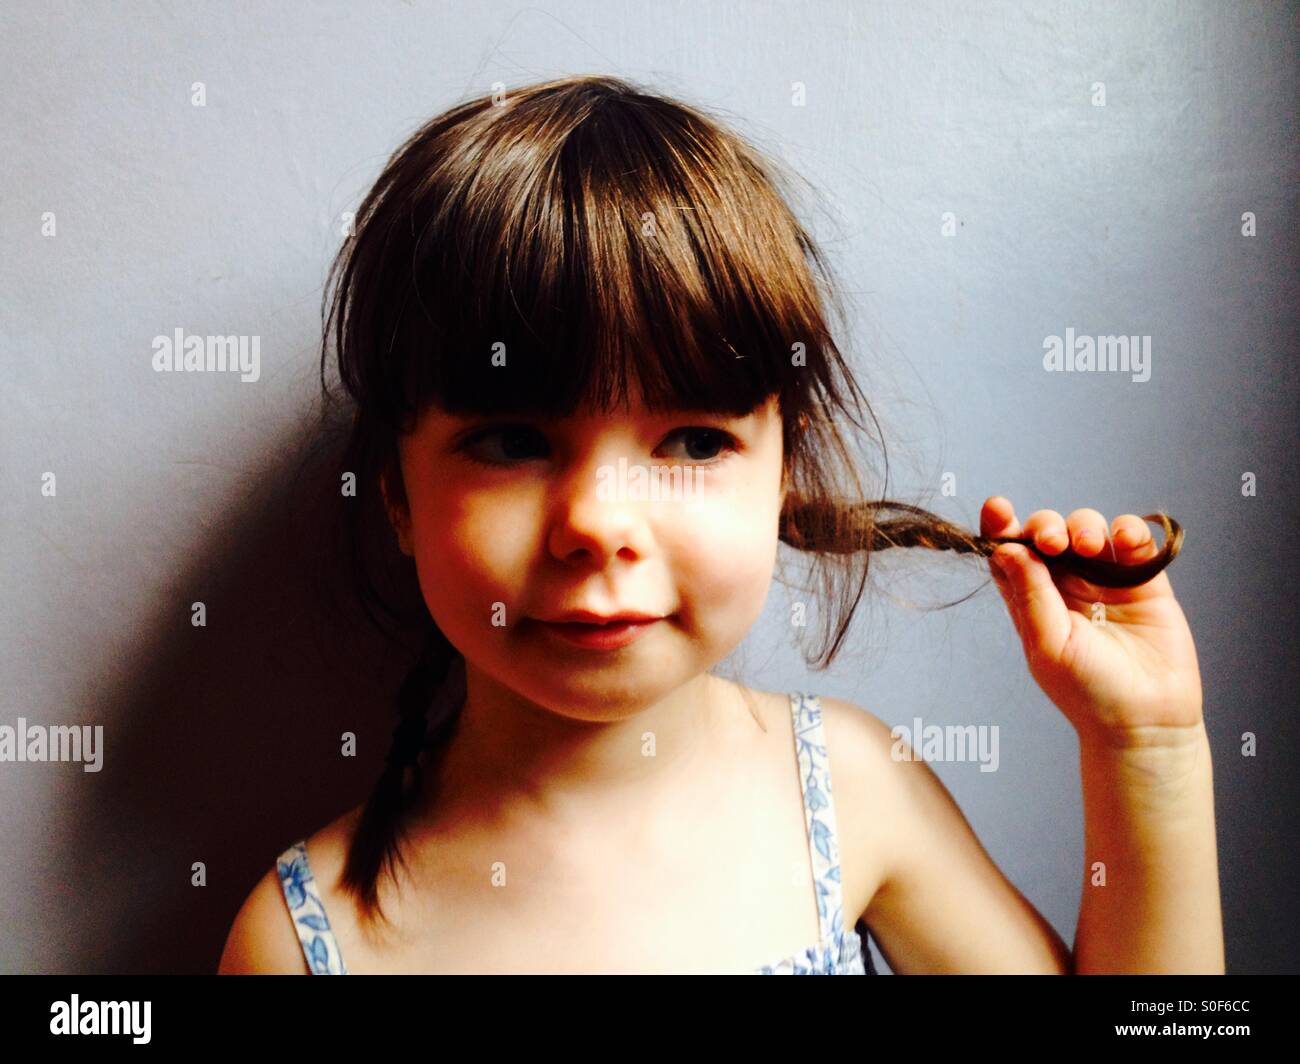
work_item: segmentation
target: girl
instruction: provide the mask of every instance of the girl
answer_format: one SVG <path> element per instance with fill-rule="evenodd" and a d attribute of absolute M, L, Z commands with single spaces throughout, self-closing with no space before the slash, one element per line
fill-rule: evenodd
<path fill-rule="evenodd" d="M 379 497 L 420 594 L 421 657 L 399 693 L 400 720 L 381 780 L 367 803 L 285 850 L 240 908 L 220 961 L 220 972 L 730 972 L 867 974 L 871 935 L 895 972 L 1222 972 L 1223 966 L 1209 754 L 1194 645 L 1163 568 L 1177 553 L 1182 533 L 1165 518 L 1162 551 L 1141 517 L 1037 511 L 1022 526 L 1006 498 L 988 499 L 975 537 L 921 509 L 869 498 L 842 430 L 871 412 L 833 340 L 825 309 L 835 290 L 823 256 L 790 211 L 769 161 L 702 112 L 609 77 L 572 77 L 462 104 L 428 122 L 398 150 L 365 200 L 330 276 L 335 288 L 325 323 L 354 418 L 344 465 L 363 489 L 347 506 Z M 763 608 L 782 541 L 818 571 L 828 610 L 818 668 L 834 659 L 864 586 L 871 550 L 914 545 L 989 556 L 1033 675 L 1079 735 L 1086 821 L 1085 887 L 1073 951 L 993 864 L 938 778 L 867 711 L 835 698 L 753 691 L 710 671 L 741 642 Z"/>

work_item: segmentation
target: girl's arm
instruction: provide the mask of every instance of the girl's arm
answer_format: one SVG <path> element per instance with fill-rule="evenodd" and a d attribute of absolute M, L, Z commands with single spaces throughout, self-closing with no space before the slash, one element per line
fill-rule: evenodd
<path fill-rule="evenodd" d="M 1210 755 L 1201 709 L 1200 679 L 1190 633 L 1164 572 L 1136 589 L 1103 589 L 1065 573 L 1055 584 L 1045 565 L 1023 546 L 1011 545 L 997 551 L 1010 556 L 1009 571 L 993 567 L 1034 678 L 1077 730 L 1085 815 L 1085 877 L 1074 951 L 995 865 L 937 775 L 871 714 L 839 699 L 824 698 L 837 811 L 846 842 L 840 853 L 847 882 L 880 882 L 861 914 L 895 973 L 1223 973 L 1224 953 L 1215 842 Z M 1096 555 L 1108 535 L 1099 513 L 1082 509 L 1065 520 L 1050 510 L 1033 514 L 1025 529 L 1050 554 L 1072 543 L 1078 553 Z M 1141 561 L 1157 552 L 1145 521 L 1125 514 L 1110 529 L 1116 561 Z M 985 503 L 981 524 L 985 536 L 1021 536 L 1011 505 L 997 496 Z"/>
<path fill-rule="evenodd" d="M 1225 961 L 1217 866 L 1210 748 L 1203 724 L 1179 735 L 1160 735 L 1161 741 L 1150 746 L 1120 747 L 1089 743 L 1081 745 L 1080 758 L 1085 816 L 1085 869 L 1083 894 L 1075 940 L 1074 963 L 1076 973 L 1225 973 Z"/>
<path fill-rule="evenodd" d="M 1211 758 L 1203 720 L 1201 682 L 1191 633 L 1164 571 L 1137 588 L 1104 589 L 1062 570 L 1055 578 L 1041 559 L 1022 544 L 1003 544 L 990 560 L 994 575 L 1020 637 L 1031 674 L 1079 735 L 1085 815 L 1085 882 L 1074 951 L 1076 973 L 1224 973 L 1225 965 L 1214 825 Z M 1103 553 L 1123 564 L 1142 562 L 1158 552 L 1146 522 L 1132 514 L 1117 517 L 1109 531 L 1100 512 L 1083 508 L 1065 519 L 1055 511 L 1039 510 L 1028 519 L 1024 532 L 1048 555 L 1069 549 L 1089 557 Z M 980 524 L 986 536 L 1022 536 L 1010 502 L 994 496 L 984 503 Z"/>

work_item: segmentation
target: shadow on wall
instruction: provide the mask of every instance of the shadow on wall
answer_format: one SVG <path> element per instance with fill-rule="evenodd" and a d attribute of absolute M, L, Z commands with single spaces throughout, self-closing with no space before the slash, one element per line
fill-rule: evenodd
<path fill-rule="evenodd" d="M 56 925 L 28 972 L 214 974 L 229 927 L 243 899 L 283 850 L 365 799 L 378 779 L 397 716 L 393 699 L 413 653 L 409 647 L 385 640 L 365 619 L 350 590 L 350 577 L 333 539 L 342 498 L 335 464 L 339 442 L 312 425 L 296 433 L 262 468 L 245 505 L 196 537 L 189 563 L 172 582 L 182 618 L 154 617 L 140 626 L 152 635 L 110 681 L 94 716 L 111 723 L 111 747 L 99 785 L 72 788 L 58 815 L 63 834 L 34 864 L 51 866 L 48 874 L 33 870 L 34 881 L 50 893 L 41 908 Z M 190 604 L 206 604 L 206 627 L 192 626 Z M 356 733 L 356 757 L 342 756 L 345 732 Z M 196 861 L 202 863 L 207 885 L 194 885 Z M 391 557 L 411 564 L 393 547 Z"/>

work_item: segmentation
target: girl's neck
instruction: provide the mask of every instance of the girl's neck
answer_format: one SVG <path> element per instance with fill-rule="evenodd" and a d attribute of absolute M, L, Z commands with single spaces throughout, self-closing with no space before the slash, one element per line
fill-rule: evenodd
<path fill-rule="evenodd" d="M 655 796 L 690 780 L 723 751 L 740 720 L 754 724 L 734 684 L 705 672 L 646 706 L 620 706 L 614 719 L 592 721 L 593 709 L 588 704 L 581 719 L 537 705 L 466 662 L 466 700 L 453 733 L 431 771 L 424 772 L 425 792 L 411 820 L 423 824 L 440 823 L 461 828 L 468 822 L 597 830 L 606 821 L 613 830 L 632 804 L 654 803 Z"/>

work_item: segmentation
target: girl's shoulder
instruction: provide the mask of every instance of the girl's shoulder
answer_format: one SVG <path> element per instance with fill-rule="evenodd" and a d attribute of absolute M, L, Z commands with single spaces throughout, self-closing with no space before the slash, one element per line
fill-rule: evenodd
<path fill-rule="evenodd" d="M 231 926 L 218 967 L 218 974 L 310 974 L 287 904 L 277 859 L 272 862 L 244 900 Z M 343 814 L 305 839 L 312 874 L 317 880 L 328 911 L 337 913 L 341 904 L 331 885 L 337 882 L 354 830 L 365 805 L 359 805 Z"/>
<path fill-rule="evenodd" d="M 864 919 L 894 972 L 1060 973 L 1069 969 L 1069 951 L 1053 928 L 999 869 L 933 767 L 893 733 L 893 729 L 868 711 L 844 700 L 822 697 L 825 737 L 834 785 L 834 802 L 842 839 L 840 851 L 845 892 L 845 924 L 849 922 L 850 900 Z M 849 897 L 856 865 L 876 865 L 878 881 L 860 897 Z"/>
<path fill-rule="evenodd" d="M 890 727 L 868 710 L 847 700 L 818 693 L 814 702 L 820 710 L 820 737 L 824 746 L 831 788 L 841 870 L 846 925 L 863 915 L 892 873 L 900 848 L 905 844 L 906 832 L 899 827 L 907 801 L 904 783 L 890 754 L 893 743 Z M 795 694 L 816 692 L 774 692 L 745 689 L 762 714 L 766 742 L 772 744 L 772 756 L 794 773 L 798 769 L 794 742 Z M 808 727 L 808 717 L 800 716 L 801 729 Z"/>
<path fill-rule="evenodd" d="M 890 726 L 869 710 L 853 702 L 833 696 L 818 695 L 823 735 L 832 789 L 844 896 L 846 925 L 865 915 L 879 892 L 894 874 L 901 849 L 906 845 L 907 791 L 891 753 L 893 742 Z"/>

